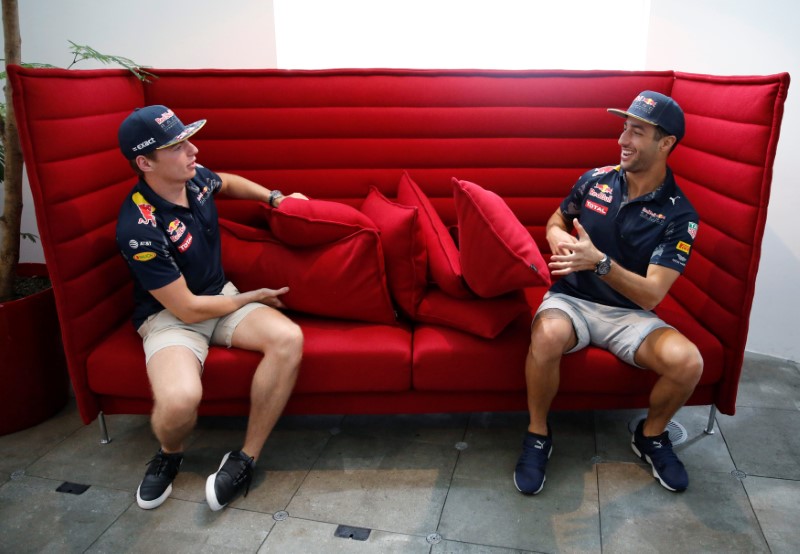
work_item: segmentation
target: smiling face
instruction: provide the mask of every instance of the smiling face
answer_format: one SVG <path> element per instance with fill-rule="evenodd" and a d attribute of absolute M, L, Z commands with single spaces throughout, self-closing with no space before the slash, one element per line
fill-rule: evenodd
<path fill-rule="evenodd" d="M 655 126 L 632 117 L 628 117 L 624 124 L 622 133 L 619 138 L 618 143 L 621 147 L 620 165 L 627 173 L 647 172 L 657 164 L 664 164 L 671 148 L 675 141 L 675 137 L 670 135 L 664 136 Z"/>

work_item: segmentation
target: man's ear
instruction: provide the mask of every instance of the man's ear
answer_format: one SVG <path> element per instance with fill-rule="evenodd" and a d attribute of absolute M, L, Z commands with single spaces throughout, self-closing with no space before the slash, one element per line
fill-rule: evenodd
<path fill-rule="evenodd" d="M 669 135 L 662 138 L 659 145 L 660 149 L 661 149 L 667 153 L 671 152 L 672 148 L 677 143 L 677 138 L 673 135 Z"/>
<path fill-rule="evenodd" d="M 151 160 L 143 155 L 140 155 L 135 158 L 136 166 L 143 172 L 148 172 L 154 170 L 151 164 Z"/>

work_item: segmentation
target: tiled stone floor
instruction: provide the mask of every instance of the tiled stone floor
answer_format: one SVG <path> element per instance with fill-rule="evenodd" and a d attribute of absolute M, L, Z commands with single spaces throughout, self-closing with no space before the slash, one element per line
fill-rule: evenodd
<path fill-rule="evenodd" d="M 629 426 L 643 411 L 567 412 L 553 414 L 554 450 L 544 491 L 536 497 L 525 497 L 515 490 L 511 478 L 527 420 L 525 413 L 492 413 L 378 416 L 286 417 L 267 443 L 249 495 L 220 512 L 212 512 L 204 501 L 203 482 L 228 449 L 240 446 L 244 419 L 204 418 L 197 425 L 170 500 L 154 511 L 139 510 L 133 497 L 148 460 L 157 448 L 145 416 L 107 416 L 112 443 L 100 445 L 98 424 L 82 425 L 73 402 L 55 417 L 31 429 L 0 437 L 0 552 L 187 552 L 307 553 L 311 552 L 466 553 L 554 552 L 800 552 L 800 432 L 800 368 L 797 364 L 757 355 L 747 355 L 735 416 L 718 415 L 715 435 L 703 434 L 709 407 L 683 408 L 674 419 L 687 430 L 688 440 L 676 448 L 690 472 L 691 487 L 683 494 L 673 494 L 661 488 L 630 450 Z M 340 525 L 370 529 L 366 541 L 334 536 Z M 84 494 L 59 493 L 55 490 L 64 482 L 90 485 Z"/>

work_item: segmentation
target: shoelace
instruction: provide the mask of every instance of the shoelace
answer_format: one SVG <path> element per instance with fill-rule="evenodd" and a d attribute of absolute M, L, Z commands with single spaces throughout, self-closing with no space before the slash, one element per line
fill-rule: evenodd
<path fill-rule="evenodd" d="M 525 447 L 517 465 L 527 465 L 531 464 L 541 468 L 546 462 L 548 453 L 546 447 L 546 443 L 543 443 L 543 448 L 537 448 L 533 446 Z"/>
<path fill-rule="evenodd" d="M 170 461 L 167 455 L 160 451 L 154 455 L 145 465 L 150 466 L 154 462 L 158 461 L 158 465 L 154 468 L 148 467 L 147 473 L 158 476 L 165 472 L 170 465 Z"/>
<path fill-rule="evenodd" d="M 650 438 L 646 439 L 652 442 L 655 447 L 656 443 L 658 446 L 649 453 L 651 459 L 658 463 L 662 467 L 668 464 L 675 463 L 683 465 L 682 463 L 672 449 L 672 444 L 668 437 L 659 437 L 655 439 Z"/>
<path fill-rule="evenodd" d="M 233 480 L 234 485 L 238 487 L 241 482 L 245 479 L 245 490 L 242 496 L 246 497 L 249 491 L 251 480 L 252 470 L 250 465 L 253 459 L 254 458 L 243 459 L 239 457 L 240 465 L 239 470 Z"/>

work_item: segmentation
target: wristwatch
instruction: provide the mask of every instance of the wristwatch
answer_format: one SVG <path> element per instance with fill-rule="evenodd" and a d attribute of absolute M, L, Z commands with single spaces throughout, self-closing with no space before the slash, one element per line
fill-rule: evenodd
<path fill-rule="evenodd" d="M 283 196 L 282 192 L 280 190 L 274 189 L 270 191 L 268 202 L 271 207 L 276 207 L 275 205 L 275 201 L 279 198 Z"/>
<path fill-rule="evenodd" d="M 608 274 L 611 268 L 611 261 L 607 254 L 604 254 L 603 258 L 596 264 L 595 269 L 595 273 L 600 276 L 604 276 L 604 275 Z"/>

